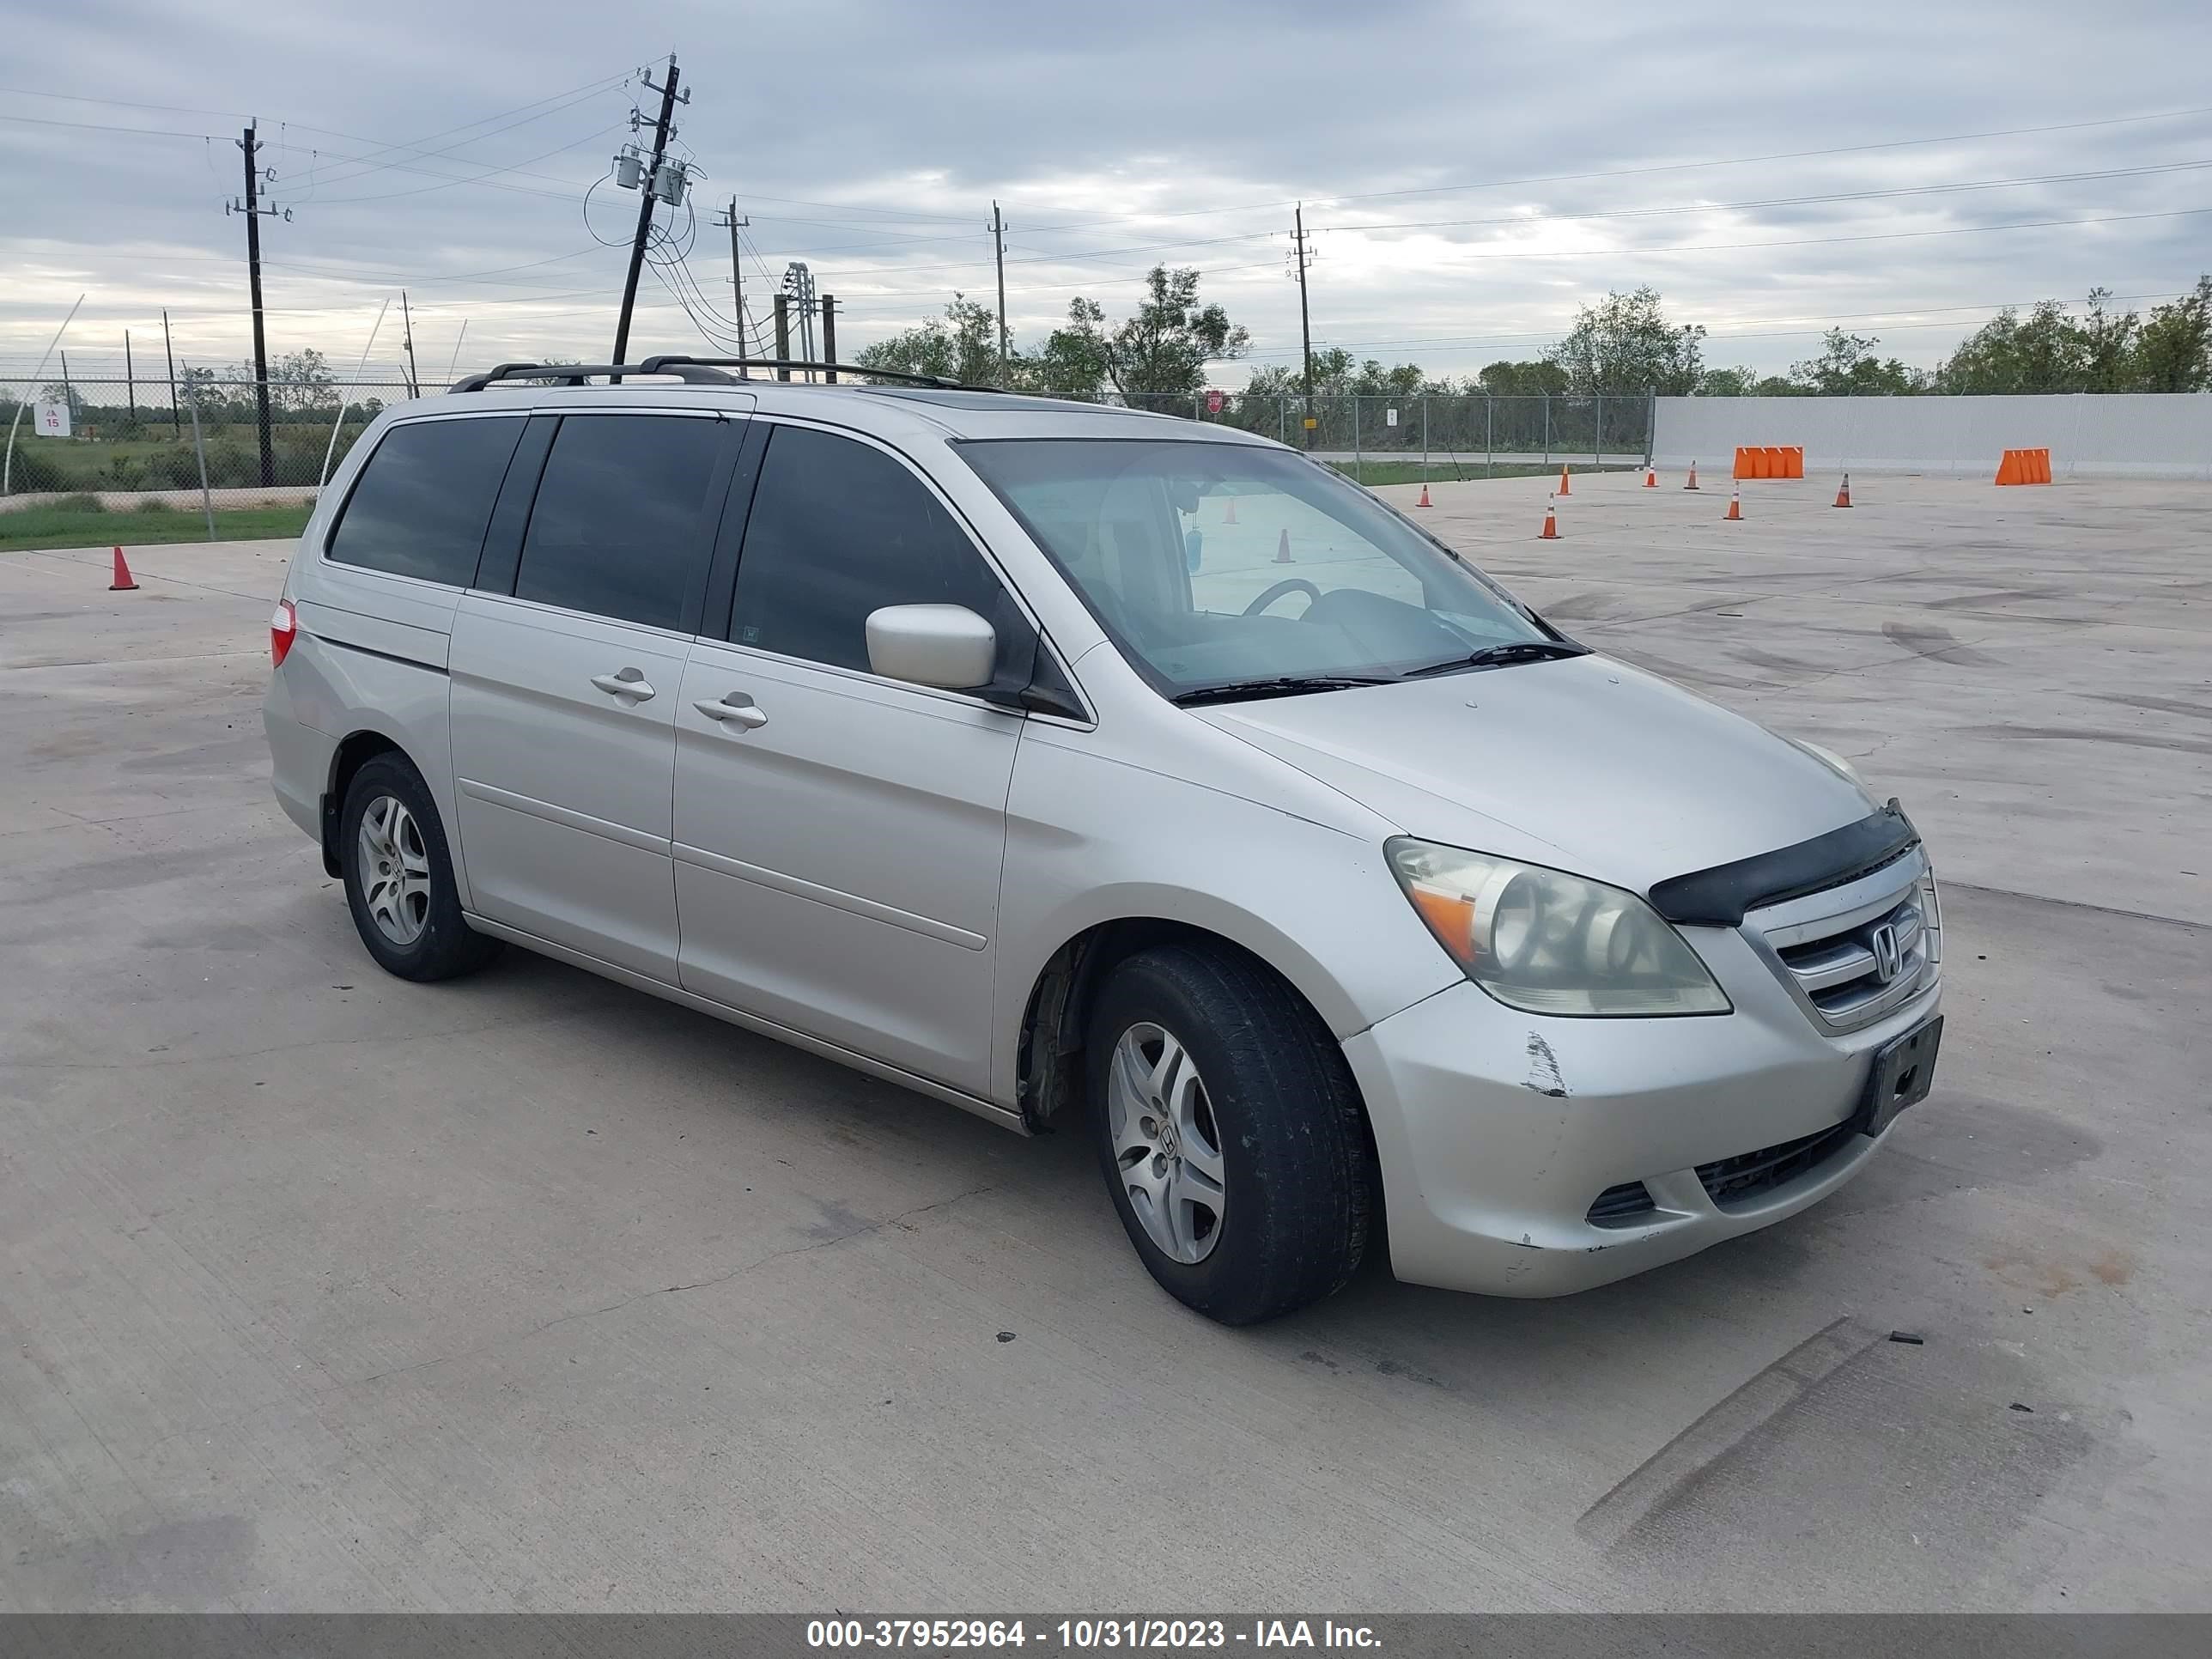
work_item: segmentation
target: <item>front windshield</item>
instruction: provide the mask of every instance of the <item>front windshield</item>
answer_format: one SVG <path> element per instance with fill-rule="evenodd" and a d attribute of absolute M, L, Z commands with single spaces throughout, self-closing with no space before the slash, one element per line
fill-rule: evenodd
<path fill-rule="evenodd" d="M 1388 679 L 1461 661 L 1488 647 L 1552 640 L 1501 589 L 1337 474 L 1291 453 L 1255 446 L 1208 442 L 1070 439 L 965 441 L 957 447 L 1055 562 L 1129 659 L 1170 697 L 1258 681 Z"/>

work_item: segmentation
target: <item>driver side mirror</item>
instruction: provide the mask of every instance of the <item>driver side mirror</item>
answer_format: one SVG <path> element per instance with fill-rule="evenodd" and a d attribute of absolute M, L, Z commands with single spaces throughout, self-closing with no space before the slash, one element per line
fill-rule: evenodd
<path fill-rule="evenodd" d="M 881 677 L 939 689 L 974 690 L 991 684 L 998 641 L 992 624 L 973 611 L 960 605 L 922 604 L 884 607 L 867 615 L 865 629 L 870 669 Z"/>

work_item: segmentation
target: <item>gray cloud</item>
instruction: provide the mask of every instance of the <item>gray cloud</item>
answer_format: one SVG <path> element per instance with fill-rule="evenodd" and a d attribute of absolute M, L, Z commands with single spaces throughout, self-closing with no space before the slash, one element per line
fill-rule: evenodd
<path fill-rule="evenodd" d="M 1082 292 L 1121 306 L 1153 260 L 1196 264 L 1271 362 L 1296 353 L 1296 288 L 1285 279 L 1289 202 L 1303 198 L 1320 233 L 1313 293 L 1316 341 L 1456 374 L 1557 337 L 1579 303 L 1646 281 L 1712 333 L 1709 357 L 1776 369 L 1811 351 L 1832 319 L 1927 362 L 2002 302 L 2179 291 L 2212 258 L 2212 167 L 1869 198 L 1863 192 L 2212 161 L 2208 115 L 1899 147 L 1897 140 L 2106 120 L 2199 105 L 2210 24 L 2202 6 L 1875 5 L 1778 19 L 1703 0 L 1668 10 L 1396 0 L 1396 3 L 1020 4 L 995 0 L 605 7 L 578 1 L 270 8 L 205 0 L 192 6 L 11 7 L 0 146 L 0 374 L 25 372 L 78 290 L 90 295 L 68 342 L 81 374 L 118 362 L 121 329 L 155 340 L 165 304 L 188 359 L 234 362 L 246 351 L 241 225 L 221 207 L 240 187 L 236 130 L 255 114 L 291 221 L 266 228 L 271 350 L 311 345 L 349 365 L 385 297 L 409 289 L 424 370 L 439 373 L 465 318 L 468 361 L 607 349 L 623 251 L 635 198 L 602 186 L 581 210 L 641 93 L 616 78 L 673 46 L 695 92 L 679 134 L 702 168 L 687 264 L 706 304 L 728 311 L 728 240 L 706 221 L 732 193 L 749 216 L 748 288 L 801 258 L 844 303 L 846 349 L 993 285 L 985 218 L 995 196 L 1009 220 L 1009 307 L 1018 335 L 1035 338 Z M 705 349 L 670 289 L 648 276 L 635 339 L 651 349 Z M 375 352 L 390 367 L 395 319 Z"/>

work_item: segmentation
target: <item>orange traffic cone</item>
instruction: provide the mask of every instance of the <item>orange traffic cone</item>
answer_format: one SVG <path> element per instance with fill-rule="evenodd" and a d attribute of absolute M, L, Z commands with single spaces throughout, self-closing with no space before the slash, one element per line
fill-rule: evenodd
<path fill-rule="evenodd" d="M 112 549 L 112 577 L 109 591 L 135 591 L 138 586 L 132 576 L 119 544 Z"/>
<path fill-rule="evenodd" d="M 1560 539 L 1556 520 L 1556 496 L 1547 502 L 1547 511 L 1540 533 L 1539 539 Z"/>
<path fill-rule="evenodd" d="M 1696 464 L 1693 459 L 1689 467 L 1687 480 L 1683 487 L 1686 490 L 1696 491 L 1700 489 L 1698 480 Z"/>
<path fill-rule="evenodd" d="M 1419 507 L 1429 507 L 1432 505 L 1427 484 L 1424 482 L 1419 497 L 1416 504 Z"/>
<path fill-rule="evenodd" d="M 1838 494 L 1833 505 L 1837 507 L 1849 508 L 1852 506 L 1850 492 L 1848 475 L 1846 472 L 1843 477 Z"/>
<path fill-rule="evenodd" d="M 1571 495 L 1571 484 L 1568 467 L 1563 463 L 1559 485 L 1556 492 L 1557 495 L 1564 497 Z"/>
<path fill-rule="evenodd" d="M 1226 497 L 1226 508 L 1223 524 L 1227 525 L 1236 525 L 1238 521 L 1237 513 L 1236 496 L 1232 495 Z"/>
<path fill-rule="evenodd" d="M 1732 495 L 1730 505 L 1724 517 L 1724 521 L 1740 521 L 1742 518 L 1740 503 L 1740 485 L 1732 487 Z"/>
<path fill-rule="evenodd" d="M 1649 489 L 1656 489 L 1656 469 L 1648 465 L 1646 474 L 1643 487 Z"/>
<path fill-rule="evenodd" d="M 1287 527 L 1279 532 L 1278 548 L 1273 562 L 1279 564 L 1293 563 Z"/>

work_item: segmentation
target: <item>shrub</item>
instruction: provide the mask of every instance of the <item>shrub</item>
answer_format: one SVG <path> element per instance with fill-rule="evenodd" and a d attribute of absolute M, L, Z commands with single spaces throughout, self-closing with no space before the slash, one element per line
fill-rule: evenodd
<path fill-rule="evenodd" d="M 162 453 L 154 463 L 157 472 L 172 488 L 193 489 L 198 486 L 200 480 L 198 456 L 190 447 Z"/>
<path fill-rule="evenodd" d="M 149 496 L 137 503 L 134 510 L 142 514 L 162 514 L 174 510 L 170 504 L 155 496 Z"/>
<path fill-rule="evenodd" d="M 108 459 L 105 471 L 112 487 L 120 489 L 131 489 L 139 488 L 146 477 L 146 465 L 137 458 L 126 453 L 117 453 Z"/>
<path fill-rule="evenodd" d="M 212 487 L 235 487 L 250 485 L 258 482 L 258 459 L 243 449 L 228 445 L 210 447 L 207 452 L 207 469 L 209 482 Z"/>
<path fill-rule="evenodd" d="M 14 492 L 23 493 L 52 491 L 63 488 L 66 480 L 62 471 L 50 458 L 34 447 L 41 441 L 34 439 L 28 444 L 18 441 L 9 468 L 9 488 Z"/>
<path fill-rule="evenodd" d="M 55 505 L 59 511 L 75 514 L 103 514 L 106 509 L 99 496 L 90 493 L 80 492 L 65 496 Z"/>

